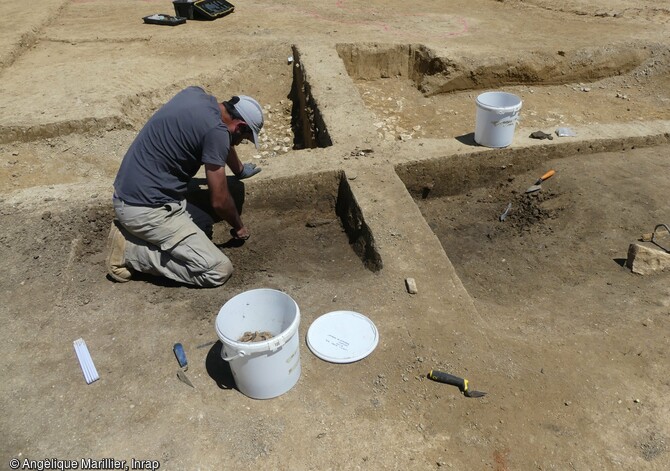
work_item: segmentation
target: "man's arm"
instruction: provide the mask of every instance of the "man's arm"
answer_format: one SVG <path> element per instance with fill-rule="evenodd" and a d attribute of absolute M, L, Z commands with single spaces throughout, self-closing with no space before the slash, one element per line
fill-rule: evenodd
<path fill-rule="evenodd" d="M 261 171 L 261 168 L 256 165 L 257 164 L 249 163 L 243 164 L 240 160 L 236 152 L 235 147 L 231 146 L 227 158 L 227 164 L 234 174 L 236 176 L 240 179 L 248 178 L 255 175 Z"/>
<path fill-rule="evenodd" d="M 227 164 L 233 173 L 235 175 L 239 175 L 243 170 L 243 165 L 238 156 L 236 150 L 234 146 L 230 146 L 230 148 L 226 160 Z"/>
<path fill-rule="evenodd" d="M 211 203 L 212 207 L 217 214 L 232 226 L 235 234 L 240 238 L 247 238 L 250 234 L 243 224 L 233 198 L 229 190 L 225 171 L 225 167 L 209 164 L 205 164 L 206 177 L 211 197 Z"/>

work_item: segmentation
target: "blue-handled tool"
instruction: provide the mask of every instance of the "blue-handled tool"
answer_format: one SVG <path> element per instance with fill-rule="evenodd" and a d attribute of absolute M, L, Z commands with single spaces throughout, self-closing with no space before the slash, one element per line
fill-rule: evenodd
<path fill-rule="evenodd" d="M 184 349 L 182 343 L 176 343 L 173 348 L 174 353 L 179 363 L 179 365 L 184 371 L 188 371 L 188 364 Z"/>
<path fill-rule="evenodd" d="M 178 361 L 180 368 L 177 372 L 177 376 L 181 381 L 190 386 L 194 388 L 193 384 L 190 381 L 185 374 L 188 369 L 188 364 L 185 352 L 183 347 L 181 343 L 176 343 L 173 347 L 173 351 Z"/>

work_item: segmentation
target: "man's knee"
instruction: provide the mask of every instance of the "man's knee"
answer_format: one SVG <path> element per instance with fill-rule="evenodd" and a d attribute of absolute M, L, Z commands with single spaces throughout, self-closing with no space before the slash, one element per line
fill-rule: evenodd
<path fill-rule="evenodd" d="M 204 287 L 215 287 L 220 286 L 227 282 L 232 275 L 233 271 L 232 263 L 227 258 L 198 277 L 198 285 Z"/>

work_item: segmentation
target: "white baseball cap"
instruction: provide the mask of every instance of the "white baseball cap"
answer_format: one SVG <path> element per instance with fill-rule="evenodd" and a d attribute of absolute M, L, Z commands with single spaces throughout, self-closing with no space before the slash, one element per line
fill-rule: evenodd
<path fill-rule="evenodd" d="M 230 101 L 237 112 L 251 129 L 253 134 L 254 142 L 257 149 L 259 148 L 258 135 L 264 123 L 263 113 L 260 104 L 254 99 L 248 96 L 240 95 L 241 96 L 233 97 Z"/>

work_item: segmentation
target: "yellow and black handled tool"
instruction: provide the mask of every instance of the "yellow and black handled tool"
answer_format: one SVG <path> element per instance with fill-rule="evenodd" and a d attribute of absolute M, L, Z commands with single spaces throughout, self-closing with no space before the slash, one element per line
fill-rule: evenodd
<path fill-rule="evenodd" d="M 468 380 L 450 374 L 435 370 L 431 370 L 428 374 L 427 377 L 432 380 L 438 382 L 455 386 L 457 386 L 461 392 L 465 397 L 474 398 L 486 396 L 486 392 L 477 391 L 473 391 L 468 388 Z"/>

